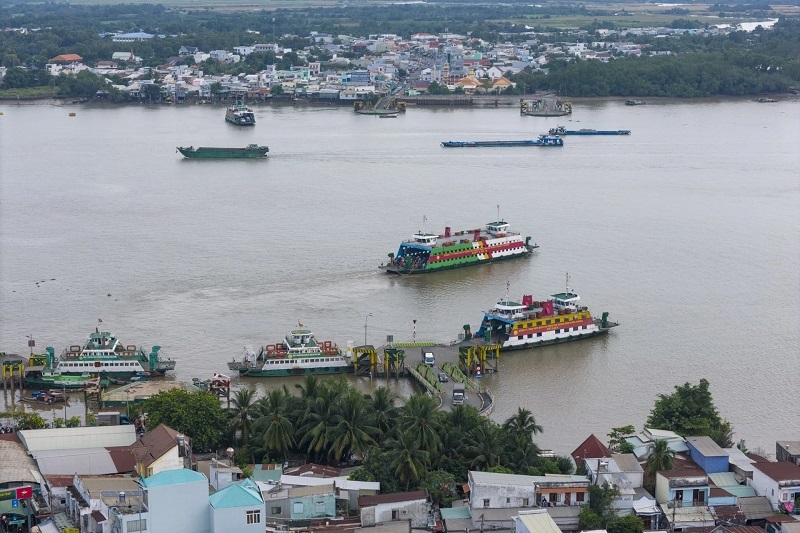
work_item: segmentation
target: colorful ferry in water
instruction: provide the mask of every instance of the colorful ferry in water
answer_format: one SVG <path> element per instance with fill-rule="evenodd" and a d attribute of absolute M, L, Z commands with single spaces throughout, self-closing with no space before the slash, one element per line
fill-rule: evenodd
<path fill-rule="evenodd" d="M 226 122 L 236 125 L 248 126 L 255 125 L 255 113 L 247 105 L 241 104 L 235 104 L 227 107 L 225 118 Z"/>
<path fill-rule="evenodd" d="M 577 340 L 604 334 L 620 323 L 608 321 L 608 312 L 603 313 L 600 319 L 594 318 L 588 308 L 579 304 L 580 297 L 568 287 L 565 292 L 554 294 L 542 301 L 534 301 L 531 295 L 524 295 L 521 303 L 511 301 L 506 297 L 485 314 L 477 336 L 502 345 L 500 350 L 522 349 Z"/>
<path fill-rule="evenodd" d="M 261 347 L 257 353 L 249 347 L 244 348 L 244 357 L 240 361 L 234 360 L 228 363 L 228 368 L 233 371 L 237 371 L 240 376 L 261 377 L 309 374 L 329 374 L 346 373 L 352 371 L 352 365 L 335 343 L 328 341 L 317 341 L 312 332 L 299 323 L 299 329 L 292 330 L 281 342 Z"/>
<path fill-rule="evenodd" d="M 174 360 L 162 358 L 159 353 L 161 346 L 154 346 L 148 355 L 143 349 L 134 345 L 125 345 L 114 335 L 105 331 L 100 331 L 99 326 L 87 339 L 83 345 L 73 345 L 65 349 L 56 358 L 54 348 L 48 346 L 41 362 L 43 367 L 38 375 L 31 375 L 31 380 L 39 379 L 46 381 L 62 376 L 78 376 L 78 380 L 82 380 L 87 376 L 99 375 L 120 378 L 127 378 L 149 372 L 153 374 L 162 375 L 175 368 L 176 364 Z"/>
<path fill-rule="evenodd" d="M 446 227 L 444 233 L 440 235 L 420 231 L 413 235 L 411 239 L 400 244 L 397 254 L 390 253 L 388 262 L 378 268 L 388 273 L 401 274 L 414 274 L 434 272 L 518 257 L 529 256 L 539 246 L 531 241 L 531 236 L 523 237 L 518 233 L 510 232 L 508 223 L 502 220 L 486 224 L 484 228 L 452 232 L 450 227 Z"/>

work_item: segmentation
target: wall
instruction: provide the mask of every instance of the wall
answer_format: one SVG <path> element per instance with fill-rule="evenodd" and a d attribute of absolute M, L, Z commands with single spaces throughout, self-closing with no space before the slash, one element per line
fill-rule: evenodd
<path fill-rule="evenodd" d="M 292 519 L 303 519 L 325 517 L 336 517 L 335 500 L 333 493 L 322 495 L 308 495 L 289 498 L 289 511 Z"/>
<path fill-rule="evenodd" d="M 178 446 L 177 443 L 174 447 L 148 466 L 146 472 L 142 472 L 144 465 L 137 465 L 137 472 L 144 477 L 150 477 L 163 471 L 180 469 L 184 468 L 183 458 L 179 457 Z"/>
<path fill-rule="evenodd" d="M 426 500 L 416 500 L 409 502 L 399 502 L 380 504 L 366 509 L 374 509 L 375 524 L 395 521 L 410 520 L 412 528 L 427 528 L 429 507 Z M 397 511 L 397 516 L 393 519 L 393 511 Z"/>
<path fill-rule="evenodd" d="M 212 533 L 264 533 L 266 519 L 264 504 L 253 506 L 217 509 L 210 508 L 212 519 Z M 260 521 L 257 523 L 247 524 L 247 511 L 260 511 Z"/>
<path fill-rule="evenodd" d="M 194 533 L 210 533 L 208 491 L 208 484 L 204 479 L 193 482 L 147 488 L 146 493 L 146 501 L 152 523 L 147 533 L 173 533 L 179 531 L 190 531 Z"/>
<path fill-rule="evenodd" d="M 693 460 L 708 474 L 722 472 L 728 472 L 728 456 L 716 456 L 706 457 L 696 450 L 692 445 L 691 441 L 687 441 L 690 451 L 690 455 Z"/>
<path fill-rule="evenodd" d="M 531 484 L 530 486 L 516 485 L 498 486 L 500 485 L 484 485 L 476 483 L 470 487 L 470 505 L 472 509 L 496 508 L 513 508 L 530 506 L 531 507 L 536 505 L 535 485 Z M 484 505 L 486 499 L 489 499 L 489 506 Z M 528 505 L 525 505 L 524 500 L 528 498 Z"/>

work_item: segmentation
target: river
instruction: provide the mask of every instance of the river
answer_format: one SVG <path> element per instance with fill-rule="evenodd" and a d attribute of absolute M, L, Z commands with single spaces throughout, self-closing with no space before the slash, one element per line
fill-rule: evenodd
<path fill-rule="evenodd" d="M 417 338 L 449 343 L 467 323 L 476 331 L 484 311 L 504 295 L 543 297 L 564 288 L 566 272 L 585 305 L 623 324 L 603 338 L 503 355 L 499 374 L 486 378 L 498 403 L 492 417 L 501 422 L 521 405 L 531 410 L 545 430 L 537 443 L 567 454 L 592 432 L 603 438 L 611 427 L 632 424 L 641 429 L 658 393 L 670 393 L 675 385 L 707 377 L 719 412 L 735 426 L 735 438 L 774 454 L 774 440 L 795 438 L 800 419 L 796 403 L 800 377 L 800 99 L 765 104 L 742 100 L 655 101 L 632 108 L 615 99 L 577 102 L 571 120 L 522 117 L 516 109 L 412 109 L 392 121 L 357 115 L 345 108 L 258 106 L 256 127 L 246 129 L 225 124 L 223 107 L 97 107 L 0 104 L 0 350 L 26 353 L 26 334 L 36 338 L 37 350 L 79 343 L 100 319 L 127 344 L 157 345 L 178 362 L 177 379 L 207 378 L 247 346 L 274 343 L 299 322 L 339 344 L 411 339 L 414 319 Z M 425 276 L 390 277 L 375 268 L 416 230 L 472 229 L 496 218 L 501 217 L 541 246 L 532 258 Z M 443 149 L 444 140 L 530 139 L 559 124 L 574 128 L 631 129 L 633 135 L 616 137 L 567 137 L 563 148 Z M 267 161 L 189 161 L 174 152 L 177 145 L 242 146 L 250 142 L 270 145 Z"/>

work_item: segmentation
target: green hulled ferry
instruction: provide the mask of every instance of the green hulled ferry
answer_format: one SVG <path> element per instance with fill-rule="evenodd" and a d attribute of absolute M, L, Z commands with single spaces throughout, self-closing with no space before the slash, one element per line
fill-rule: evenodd
<path fill-rule="evenodd" d="M 351 372 L 353 368 L 351 364 L 336 344 L 329 341 L 317 341 L 312 332 L 300 324 L 298 329 L 292 330 L 280 343 L 262 346 L 257 353 L 249 347 L 245 348 L 243 359 L 230 361 L 227 367 L 243 376 L 257 377 L 297 375 L 308 374 L 334 374 Z"/>
<path fill-rule="evenodd" d="M 450 227 L 445 228 L 444 234 L 436 234 L 420 231 L 413 235 L 411 239 L 400 244 L 397 254 L 390 253 L 388 263 L 379 267 L 384 272 L 398 274 L 410 274 L 427 273 L 519 257 L 528 256 L 539 246 L 531 241 L 531 236 L 523 237 L 518 233 L 510 232 L 508 223 L 501 220 L 486 224 L 484 228 L 452 232 Z"/>

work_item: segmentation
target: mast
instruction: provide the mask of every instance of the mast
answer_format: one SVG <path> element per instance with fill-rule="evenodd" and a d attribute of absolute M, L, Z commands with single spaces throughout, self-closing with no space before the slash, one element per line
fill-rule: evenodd
<path fill-rule="evenodd" d="M 567 271 L 566 276 L 565 293 L 569 294 L 570 293 L 570 289 L 569 285 L 570 277 L 569 273 Z"/>

